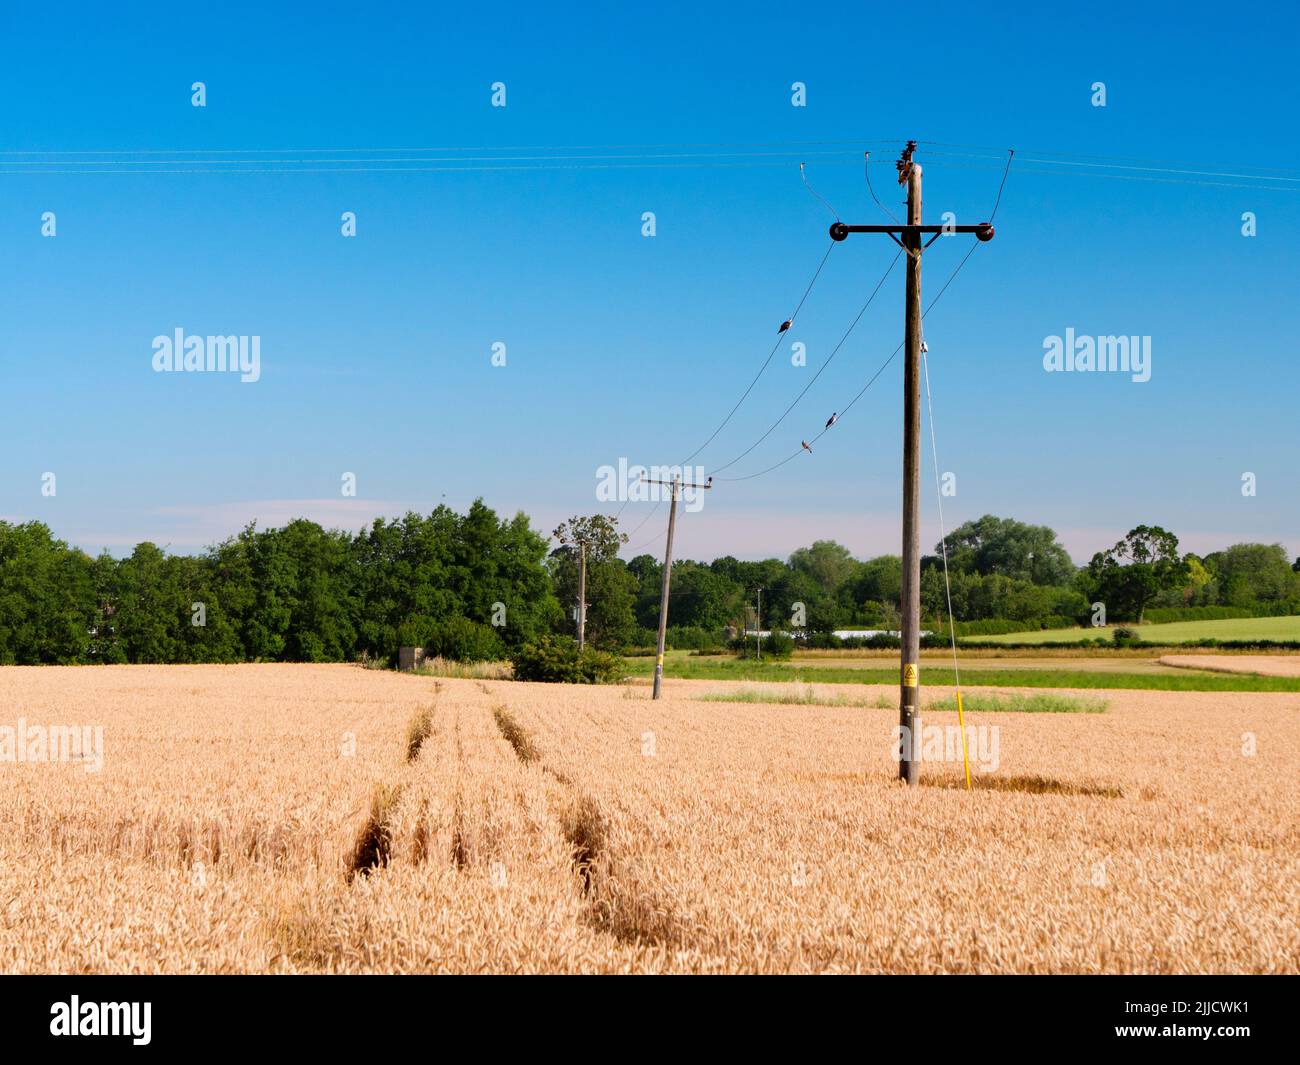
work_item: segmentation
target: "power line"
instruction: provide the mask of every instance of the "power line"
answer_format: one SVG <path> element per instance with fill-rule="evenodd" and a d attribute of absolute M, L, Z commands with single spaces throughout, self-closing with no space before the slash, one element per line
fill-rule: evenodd
<path fill-rule="evenodd" d="M 923 344 L 922 353 L 922 363 L 932 450 L 933 467 L 935 476 L 939 523 L 941 536 L 940 543 L 943 563 L 946 601 L 948 613 L 955 685 L 960 690 L 960 681 L 950 583 L 946 538 L 946 526 L 943 513 L 941 480 L 937 452 L 937 443 L 928 365 L 927 349 Z"/>
<path fill-rule="evenodd" d="M 1094 164 L 1147 163 L 1168 167 L 1194 168 L 1198 171 L 1215 164 L 1182 160 L 1154 159 L 1142 157 L 1087 154 L 1073 155 L 1052 149 L 1022 148 L 1018 150 L 1040 156 L 1052 156 L 1056 158 L 1044 161 L 1060 164 L 1066 164 L 1076 160 L 1082 163 Z M 921 141 L 917 143 L 935 147 L 960 148 L 995 153 L 992 157 L 1000 160 L 1002 153 L 1010 150 L 1001 146 L 963 144 L 935 141 Z M 1239 163 L 1234 156 L 1233 164 L 1240 169 L 1265 172 L 1254 176 L 1265 177 L 1275 174 L 1300 175 L 1296 168 L 1275 168 Z M 931 154 L 951 156 L 954 153 L 931 152 Z M 988 156 L 971 156 L 983 158 Z"/>
<path fill-rule="evenodd" d="M 830 364 L 856 327 L 892 272 L 903 252 L 899 251 L 893 258 L 874 288 L 846 331 L 808 383 L 804 387 L 776 421 L 745 450 L 726 463 L 715 468 L 715 473 L 729 468 L 750 453 L 771 435 L 800 401 Z"/>
<path fill-rule="evenodd" d="M 298 147 L 222 149 L 218 148 L 98 149 L 16 149 L 0 150 L 0 155 L 27 155 L 184 154 L 272 154 L 276 153 L 327 154 L 400 151 L 405 152 L 546 151 L 660 150 L 670 148 L 753 148 L 810 147 L 836 145 L 854 146 L 864 143 L 891 143 L 893 139 L 871 141 L 841 140 L 804 140 L 753 142 L 674 142 L 641 144 L 563 145 L 500 145 L 414 147 L 410 146 L 390 147 L 302 148 Z"/>
<path fill-rule="evenodd" d="M 890 355 L 878 368 L 862 387 L 839 412 L 839 416 L 836 420 L 836 425 L 871 387 L 902 349 L 904 343 L 900 342 Z M 982 242 L 976 240 L 964 255 L 922 314 L 922 322 L 943 295 L 974 252 Z M 737 477 L 717 477 L 719 481 L 735 482 L 755 479 L 772 472 L 798 457 L 804 450 L 800 447 L 784 459 L 764 469 L 748 475 Z M 831 426 L 825 426 L 809 442 L 814 444 L 830 430 Z"/>
<path fill-rule="evenodd" d="M 759 370 L 730 411 L 709 437 L 686 458 L 680 464 L 685 466 L 711 443 L 728 423 L 751 392 L 771 362 L 797 317 L 819 277 L 825 264 L 837 242 L 831 240 L 810 281 L 791 316 L 785 329 L 781 330 L 771 350 Z"/>
<path fill-rule="evenodd" d="M 146 167 L 211 165 L 229 167 L 246 163 L 267 164 L 294 164 L 314 168 L 322 164 L 423 163 L 447 162 L 454 163 L 515 162 L 522 163 L 545 162 L 595 162 L 635 160 L 664 161 L 688 159 L 777 158 L 789 161 L 803 157 L 810 153 L 783 152 L 698 153 L 587 155 L 523 155 L 449 156 L 414 156 L 406 155 L 373 157 L 313 159 L 296 158 L 263 158 L 247 160 L 197 159 L 185 158 L 177 159 L 39 160 L 0 160 L 0 166 L 33 168 L 72 165 L 109 167 L 114 166 Z M 820 156 L 838 156 L 848 154 L 844 150 L 811 153 Z"/>
<path fill-rule="evenodd" d="M 836 221 L 839 221 L 839 215 L 828 201 L 813 189 L 806 176 L 806 164 L 802 161 L 799 166 L 800 177 L 808 191 L 824 205 L 830 212 Z"/>
<path fill-rule="evenodd" d="M 766 358 L 749 384 L 735 404 L 706 440 L 679 464 L 684 467 L 711 443 L 728 423 L 752 391 L 756 384 L 768 367 L 781 344 L 789 327 L 797 318 L 814 286 L 817 282 L 828 259 L 837 242 L 831 240 L 788 321 L 786 329 L 781 330 Z M 616 521 L 620 518 L 631 500 L 630 495 L 622 504 L 614 516 Z M 654 512 L 653 509 L 629 535 L 634 535 L 645 523 Z"/>
<path fill-rule="evenodd" d="M 812 443 L 816 443 L 853 407 L 897 356 L 904 345 L 900 343 L 853 398 L 839 411 L 836 418 L 821 429 L 812 439 Z M 920 316 L 921 323 L 942 297 L 976 249 L 984 241 L 976 239 Z M 785 458 L 761 471 L 741 477 L 731 478 L 718 478 L 722 481 L 735 481 L 756 479 L 785 465 L 801 454 L 804 449 L 803 445 Z M 990 214 L 990 223 L 996 215 L 1015 152 L 1015 149 L 1007 149 L 1007 158 L 993 208 Z M 877 198 L 877 203 L 886 210 Z"/>
<path fill-rule="evenodd" d="M 524 146 L 228 149 L 11 149 L 0 152 L 0 174 L 45 174 L 360 173 L 421 173 L 465 171 L 740 168 L 784 166 L 789 159 L 814 155 L 832 159 L 849 153 L 848 145 L 860 146 L 864 141 L 814 140 L 765 142 L 687 142 L 640 145 L 528 145 Z M 1046 169 L 1029 173 L 1060 172 L 1120 179 L 1269 191 L 1300 191 L 1287 186 L 1300 183 L 1300 177 L 1294 169 L 1234 165 L 1233 169 L 1213 169 L 1213 164 L 1196 164 L 1122 156 L 1080 155 L 1039 149 L 1019 161 Z M 994 157 L 979 153 L 1006 150 L 992 146 L 922 141 L 934 155 L 985 161 Z M 627 155 L 557 153 L 626 151 Z M 867 183 L 874 199 L 888 213 L 871 188 L 868 155 Z M 398 167 L 374 166 L 378 162 L 410 164 Z M 406 153 L 395 158 L 377 157 L 386 152 Z M 227 156 L 232 158 L 206 159 L 193 156 Z M 153 156 L 184 156 L 188 158 L 140 158 Z M 258 158 L 291 155 L 291 159 Z M 547 153 L 529 156 L 519 152 Z M 457 153 L 439 158 L 438 153 Z M 668 149 L 698 149 L 672 152 Z"/>
<path fill-rule="evenodd" d="M 343 162 L 368 163 L 383 161 L 375 156 L 393 152 L 422 157 L 411 162 L 452 161 L 463 163 L 497 161 L 584 161 L 617 159 L 660 160 L 679 158 L 761 158 L 848 154 L 850 147 L 895 143 L 895 139 L 858 140 L 840 138 L 832 139 L 584 144 L 474 145 L 341 147 L 211 148 L 7 149 L 0 152 L 0 164 L 32 168 L 52 165 L 139 166 L 184 165 L 213 162 L 228 166 L 244 163 L 289 162 L 312 166 Z M 1300 170 L 1244 165 L 1234 158 L 1232 170 L 1215 169 L 1215 164 L 1131 156 L 1071 153 L 1053 149 L 1021 149 L 1029 154 L 1023 160 L 1046 166 L 1070 166 L 1103 170 L 1123 169 L 1188 176 L 1300 182 Z M 973 153 L 996 152 L 999 158 L 1005 147 L 924 139 L 921 143 L 936 155 L 982 159 L 988 156 Z M 280 155 L 294 156 L 289 161 L 260 158 Z M 195 156 L 224 156 L 219 160 L 196 159 Z M 611 152 L 631 153 L 624 155 L 592 155 Z M 183 159 L 148 158 L 183 155 Z M 526 152 L 546 153 L 537 156 L 519 155 Z M 308 160 L 304 156 L 334 157 Z M 440 152 L 452 158 L 438 160 Z M 870 186 L 869 166 L 866 175 Z"/>
<path fill-rule="evenodd" d="M 1065 166 L 1088 165 L 1068 162 L 1018 157 L 1021 173 L 1045 175 L 1050 174 L 1089 178 L 1096 177 L 1117 180 L 1202 187 L 1246 189 L 1268 192 L 1300 192 L 1300 185 L 1293 186 L 1259 184 L 1265 181 L 1281 181 L 1300 182 L 1300 178 L 1287 177 L 1275 175 L 1224 175 L 1253 179 L 1249 181 L 1230 182 L 1214 180 L 1198 180 L 1185 177 L 1161 177 L 1153 175 L 1164 173 L 1179 173 L 1175 171 L 1152 170 L 1148 173 L 1128 173 L 1124 174 L 1062 169 L 1043 169 L 1042 166 Z M 957 163 L 947 163 L 948 167 L 983 169 L 978 163 Z M 987 156 L 963 156 L 986 163 L 996 161 Z M 951 156 L 951 153 L 933 152 L 933 154 Z M 1041 164 L 1036 169 L 1033 164 Z"/>
<path fill-rule="evenodd" d="M 950 641 L 954 674 L 954 693 L 962 744 L 966 789 L 971 789 L 968 751 L 964 723 L 964 717 L 951 591 L 946 539 L 946 527 L 943 513 L 941 480 L 937 452 L 937 444 L 928 366 L 927 345 L 922 341 L 920 348 L 932 448 L 933 464 L 938 505 L 938 517 L 941 536 L 940 541 L 943 565 L 945 595 L 950 633 Z"/>
<path fill-rule="evenodd" d="M 628 534 L 630 540 L 650 519 L 657 512 L 663 501 L 662 496 L 636 527 Z"/>
<path fill-rule="evenodd" d="M 1221 171 L 1136 165 L 1105 162 L 1091 162 L 1079 159 L 1053 159 L 1022 156 L 1020 162 L 1045 166 L 1066 166 L 1090 169 L 1136 171 L 1140 172 L 1188 176 L 1300 182 L 1300 178 L 1277 173 L 1265 174 L 1254 174 L 1235 171 Z M 953 158 L 968 158 L 986 160 L 989 156 L 966 153 L 957 153 L 934 151 L 934 155 Z M 1105 175 L 1116 178 L 1121 175 Z"/>
<path fill-rule="evenodd" d="M 96 174 L 118 176 L 160 176 L 206 174 L 300 174 L 449 173 L 586 171 L 642 170 L 742 169 L 782 168 L 789 162 L 722 162 L 702 161 L 682 163 L 659 163 L 647 161 L 641 162 L 588 165 L 574 164 L 555 165 L 535 164 L 520 166 L 490 165 L 371 167 L 367 166 L 323 167 L 312 166 L 294 169 L 282 167 L 202 168 L 143 170 L 139 169 L 121 170 L 0 170 L 0 176 L 88 175 Z"/>
<path fill-rule="evenodd" d="M 997 213 L 1015 152 L 1015 149 L 1008 149 L 1008 155 L 1002 178 L 997 192 L 994 205 L 989 220 L 991 224 Z"/>
<path fill-rule="evenodd" d="M 876 194 L 871 182 L 869 166 L 870 156 L 870 151 L 864 152 L 864 175 L 867 186 L 870 193 L 877 206 L 894 222 L 898 222 L 897 216 L 882 203 Z"/>

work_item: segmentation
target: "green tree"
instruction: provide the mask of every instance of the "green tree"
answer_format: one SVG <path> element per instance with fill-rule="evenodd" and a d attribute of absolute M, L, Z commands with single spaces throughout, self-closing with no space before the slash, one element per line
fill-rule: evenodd
<path fill-rule="evenodd" d="M 669 623 L 675 626 L 691 626 L 707 629 L 720 630 L 730 622 L 742 608 L 742 596 L 737 585 L 706 566 L 696 562 L 683 561 L 674 565 L 673 570 L 669 611 Z"/>
<path fill-rule="evenodd" d="M 947 543 L 949 570 L 985 575 L 998 575 L 1044 585 L 1064 585 L 1073 579 L 1076 568 L 1053 530 L 1045 526 L 1033 526 L 1011 519 L 986 515 L 955 528 L 934 550 L 939 556 Z"/>
<path fill-rule="evenodd" d="M 96 618 L 95 564 L 86 554 L 53 537 L 48 527 L 38 521 L 14 525 L 0 520 L 0 664 L 63 664 L 89 660 Z"/>
<path fill-rule="evenodd" d="M 1096 553 L 1089 565 L 1088 570 L 1094 592 L 1106 605 L 1109 616 L 1117 620 L 1142 621 L 1146 605 L 1161 591 L 1180 586 L 1187 579 L 1189 567 L 1178 555 L 1178 537 L 1160 527 L 1141 525 L 1132 530 L 1109 551 Z"/>
<path fill-rule="evenodd" d="M 871 559 L 861 564 L 850 585 L 851 603 L 868 618 L 880 617 L 887 606 L 896 612 L 901 602 L 902 570 L 902 560 L 900 556 L 886 555 Z"/>
<path fill-rule="evenodd" d="M 598 514 L 586 517 L 575 516 L 560 524 L 552 535 L 561 545 L 551 553 L 550 563 L 557 599 L 566 606 L 572 604 L 573 630 L 576 634 L 580 555 L 585 549 L 586 567 L 586 637 L 593 646 L 606 650 L 619 650 L 631 643 L 636 631 L 635 605 L 638 583 L 617 553 L 628 537 L 617 530 L 617 519 Z"/>
<path fill-rule="evenodd" d="M 832 540 L 818 540 L 809 547 L 798 549 L 789 556 L 789 566 L 793 571 L 807 574 L 828 596 L 835 597 L 841 586 L 853 576 L 858 564 L 846 547 Z"/>
<path fill-rule="evenodd" d="M 1205 565 L 1214 573 L 1219 585 L 1220 602 L 1224 605 L 1246 607 L 1289 600 L 1300 593 L 1295 574 L 1289 564 L 1285 548 L 1280 544 L 1243 543 L 1234 545 L 1206 556 Z"/>
<path fill-rule="evenodd" d="M 188 612 L 176 567 L 170 565 L 166 554 L 154 544 L 146 541 L 137 545 L 130 556 L 117 564 L 115 587 L 116 609 L 112 616 L 115 637 L 128 662 L 136 663 L 166 663 L 183 660 L 179 654 L 182 646 L 179 637 L 182 619 Z"/>

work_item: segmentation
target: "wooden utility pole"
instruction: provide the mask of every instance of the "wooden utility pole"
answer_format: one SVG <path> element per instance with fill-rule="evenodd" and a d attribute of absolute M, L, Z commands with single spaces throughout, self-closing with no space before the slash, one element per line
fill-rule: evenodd
<path fill-rule="evenodd" d="M 904 246 L 907 252 L 905 318 L 902 551 L 900 719 L 900 778 L 910 785 L 918 784 L 919 768 L 915 723 L 919 700 L 920 545 L 919 522 L 920 440 L 921 238 L 914 231 L 904 235 Z M 922 223 L 922 168 L 911 161 L 908 150 L 906 168 L 900 167 L 899 179 L 907 184 L 907 224 L 918 228 Z"/>
<path fill-rule="evenodd" d="M 758 587 L 757 592 L 756 623 L 756 636 L 757 660 L 761 662 L 761 633 L 762 629 L 761 614 L 761 599 L 762 587 Z"/>
<path fill-rule="evenodd" d="M 831 238 L 841 242 L 851 233 L 886 233 L 908 254 L 905 297 L 902 556 L 903 560 L 901 618 L 900 689 L 900 778 L 913 786 L 919 782 L 919 740 L 914 731 L 919 704 L 920 546 L 919 538 L 920 418 L 921 290 L 921 255 L 942 233 L 972 233 L 982 241 L 991 240 L 995 231 L 990 223 L 959 226 L 926 226 L 922 224 L 922 169 L 912 158 L 917 142 L 909 141 L 897 162 L 899 184 L 907 185 L 908 224 L 890 226 L 833 224 L 830 229 Z M 923 234 L 934 235 L 923 243 Z"/>
<path fill-rule="evenodd" d="M 673 542 L 675 529 L 675 516 L 680 490 L 684 487 L 698 489 L 712 489 L 711 476 L 705 484 L 684 484 L 678 476 L 670 482 L 646 479 L 643 473 L 642 482 L 670 486 L 671 498 L 661 589 L 661 603 L 657 636 L 656 661 L 653 683 L 652 699 L 660 699 L 664 663 L 667 619 L 668 615 Z"/>
<path fill-rule="evenodd" d="M 587 545 L 584 539 L 580 544 L 580 558 L 578 592 L 578 645 L 580 650 L 585 648 L 586 587 L 586 553 Z"/>

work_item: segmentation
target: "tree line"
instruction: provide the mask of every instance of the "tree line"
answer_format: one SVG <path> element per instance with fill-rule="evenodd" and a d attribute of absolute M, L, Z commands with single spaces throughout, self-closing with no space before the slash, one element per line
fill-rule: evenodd
<path fill-rule="evenodd" d="M 576 518 L 557 529 L 557 547 L 520 513 L 505 520 L 479 500 L 462 515 L 448 508 L 376 521 L 354 534 L 300 519 L 276 529 L 253 525 L 196 555 L 170 554 L 146 541 L 124 557 L 92 556 L 58 539 L 42 522 L 0 523 L 0 664 L 393 660 L 400 645 L 417 645 L 451 658 L 505 658 L 549 635 L 574 633 L 580 555 L 586 551 L 587 640 L 611 652 L 653 645 L 659 610 L 662 563 L 647 553 L 621 560 L 623 537 L 610 517 Z M 1176 536 L 1157 526 L 1138 526 L 1112 548 L 1076 567 L 1052 529 L 989 515 L 958 527 L 922 561 L 922 607 L 929 626 L 943 627 L 950 594 L 954 619 L 972 631 L 1086 624 L 1102 602 L 1109 621 L 1140 621 L 1153 609 L 1267 614 L 1300 613 L 1300 560 L 1290 561 L 1281 545 L 1240 544 L 1203 556 L 1180 553 Z M 669 643 L 679 647 L 716 646 L 725 636 L 755 625 L 817 634 L 845 628 L 897 628 L 902 575 L 901 558 L 889 554 L 860 561 L 834 540 L 821 540 L 782 559 L 675 561 L 671 585 Z"/>

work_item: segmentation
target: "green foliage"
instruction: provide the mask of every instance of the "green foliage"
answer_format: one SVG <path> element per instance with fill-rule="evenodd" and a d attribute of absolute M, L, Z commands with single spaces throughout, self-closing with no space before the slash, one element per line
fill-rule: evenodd
<path fill-rule="evenodd" d="M 637 626 L 635 609 L 638 585 L 635 577 L 618 557 L 618 551 L 628 536 L 617 531 L 617 519 L 598 514 L 588 517 L 574 516 L 556 528 L 553 535 L 561 544 L 550 556 L 549 565 L 555 592 L 572 620 L 564 629 L 576 636 L 580 573 L 585 555 L 587 612 L 585 637 L 588 644 L 606 650 L 621 650 L 633 640 Z"/>
<path fill-rule="evenodd" d="M 789 558 L 789 565 L 794 572 L 807 574 L 821 590 L 832 596 L 852 577 L 859 564 L 853 558 L 848 548 L 830 540 L 818 540 L 809 547 L 796 550 Z"/>
<path fill-rule="evenodd" d="M 1096 553 L 1088 567 L 1088 579 L 1094 595 L 1107 606 L 1108 615 L 1113 619 L 1142 621 L 1145 608 L 1160 591 L 1181 586 L 1187 579 L 1190 567 L 1178 554 L 1178 538 L 1160 527 L 1141 525 L 1132 530 L 1109 551 Z"/>
<path fill-rule="evenodd" d="M 946 543 L 950 572 L 1003 577 L 1038 585 L 1057 586 L 1069 584 L 1076 568 L 1053 530 L 1044 526 L 1033 526 L 1011 519 L 987 515 L 954 529 L 934 551 L 940 555 Z"/>
<path fill-rule="evenodd" d="M 736 617 L 743 602 L 743 593 L 735 585 L 706 566 L 695 562 L 682 562 L 674 565 L 671 589 L 670 616 L 676 628 L 684 627 L 700 630 L 721 630 Z"/>
<path fill-rule="evenodd" d="M 705 694 L 695 697 L 701 701 L 788 705 L 811 705 L 845 707 L 862 707 L 868 705 L 866 701 L 852 698 L 846 695 L 819 695 L 813 684 L 794 683 L 778 688 L 742 688 Z"/>
<path fill-rule="evenodd" d="M 442 506 L 426 517 L 412 513 L 392 521 L 379 520 L 355 535 L 298 519 L 279 529 L 259 530 L 254 524 L 197 556 L 171 556 L 149 542 L 140 544 L 123 560 L 102 553 L 96 560 L 52 537 L 45 525 L 0 523 L 0 663 L 312 661 L 392 660 L 400 644 L 424 645 L 452 618 L 486 630 L 494 619 L 506 622 L 489 636 L 461 626 L 463 653 L 501 652 L 551 630 L 560 613 L 544 563 L 548 546 L 521 514 L 505 522 L 478 500 L 463 517 Z"/>
<path fill-rule="evenodd" d="M 851 583 L 854 599 L 859 603 L 874 602 L 885 604 L 898 604 L 901 598 L 902 578 L 902 557 L 889 555 L 875 558 L 860 564 L 857 575 Z"/>
<path fill-rule="evenodd" d="M 844 640 L 831 632 L 817 631 L 811 631 L 800 642 L 802 646 L 814 649 L 838 649 L 844 646 Z"/>
<path fill-rule="evenodd" d="M 791 658 L 795 649 L 795 641 L 789 634 L 774 631 L 758 640 L 755 636 L 739 637 L 732 642 L 732 648 L 740 659 L 758 658 L 778 660 Z"/>
<path fill-rule="evenodd" d="M 1073 696 L 1055 692 L 1040 692 L 1028 694 L 987 694 L 965 693 L 963 697 L 963 710 L 968 713 L 1008 712 L 1027 713 L 1104 713 L 1108 706 L 1108 701 L 1093 698 Z M 957 709 L 955 696 L 949 696 L 926 705 L 926 710 L 941 711 L 953 711 Z"/>
<path fill-rule="evenodd" d="M 95 598 L 96 566 L 87 555 L 54 538 L 46 525 L 36 522 L 14 525 L 0 521 L 0 664 L 56 664 L 88 660 L 96 617 Z"/>
<path fill-rule="evenodd" d="M 721 628 L 714 629 L 695 626 L 671 626 L 666 631 L 666 645 L 671 648 L 704 651 L 722 651 L 726 646 L 725 636 Z M 652 647 L 657 639 L 657 632 L 647 632 Z"/>
<path fill-rule="evenodd" d="M 967 664 L 960 670 L 963 687 L 1082 689 L 1130 689 L 1186 691 L 1300 692 L 1300 678 L 1220 673 L 1185 670 L 1122 672 L 1114 670 L 985 668 Z M 898 662 L 879 669 L 850 665 L 842 667 L 819 665 L 811 667 L 799 662 L 775 662 L 770 660 L 699 658 L 687 656 L 674 660 L 669 666 L 672 677 L 687 679 L 736 680 L 767 682 L 814 681 L 819 684 L 882 684 L 896 687 L 899 679 Z M 653 661 L 642 660 L 629 663 L 631 675 L 646 675 L 653 671 Z M 926 690 L 928 674 L 933 680 L 934 668 L 927 672 L 923 665 L 921 683 Z"/>
<path fill-rule="evenodd" d="M 429 655 L 460 662 L 498 661 L 506 656 L 505 645 L 494 628 L 462 617 L 453 617 L 435 623 L 424 646 Z"/>
<path fill-rule="evenodd" d="M 1206 556 L 1202 562 L 1216 588 L 1220 604 L 1233 607 L 1254 607 L 1260 604 L 1284 603 L 1300 597 L 1300 579 L 1290 566 L 1285 549 L 1281 544 L 1237 544 Z"/>
<path fill-rule="evenodd" d="M 1028 629 L 1038 629 L 1042 630 L 1071 628 L 1078 623 L 1076 618 L 1059 615 L 1051 615 L 1026 621 L 1003 618 L 991 618 L 974 621 L 958 621 L 955 626 L 955 632 L 958 637 L 971 636 L 996 635 L 1022 632 Z M 941 618 L 933 623 L 933 627 L 943 627 L 943 622 Z"/>
<path fill-rule="evenodd" d="M 463 518 L 444 506 L 426 517 L 412 513 L 389 521 L 379 519 L 355 538 L 352 548 L 356 566 L 357 648 L 379 657 L 393 658 L 399 645 L 424 645 L 435 619 L 461 616 L 483 624 L 505 621 L 497 631 L 507 647 L 515 647 L 550 630 L 562 617 L 546 567 L 547 541 L 533 530 L 522 513 L 504 522 L 478 500 Z M 399 639 L 398 627 L 406 624 L 408 640 Z"/>
<path fill-rule="evenodd" d="M 1263 604 L 1257 603 L 1248 607 L 1216 606 L 1174 607 L 1153 607 L 1146 611 L 1144 621 L 1153 624 L 1282 616 L 1300 615 L 1300 601 Z"/>
<path fill-rule="evenodd" d="M 1117 627 L 1112 632 L 1112 640 L 1116 647 L 1132 647 L 1140 645 L 1142 641 L 1140 633 L 1136 629 L 1125 627 Z"/>
<path fill-rule="evenodd" d="M 448 508 L 376 521 L 356 532 L 328 530 L 303 519 L 272 530 L 250 526 L 196 556 L 173 555 L 147 542 L 123 558 L 89 556 L 59 540 L 42 523 L 0 523 L 0 663 L 59 663 L 395 660 L 399 645 L 435 647 L 445 657 L 504 655 L 553 633 L 574 633 L 579 544 L 587 544 L 588 646 L 615 652 L 654 647 L 660 602 L 662 563 L 645 553 L 625 563 L 617 555 L 624 541 L 612 517 L 575 517 L 555 530 L 562 543 L 554 552 L 521 513 L 505 521 L 479 500 L 462 515 Z M 1089 622 L 1092 601 L 1103 601 L 1113 621 L 1179 622 L 1223 618 L 1264 618 L 1300 613 L 1300 573 L 1280 545 L 1237 544 L 1203 557 L 1178 557 L 1176 537 L 1156 527 L 1140 526 L 1081 571 L 1070 566 L 1051 529 L 987 515 L 949 535 L 951 602 L 959 636 L 1030 633 Z M 811 647 L 859 646 L 831 635 L 838 628 L 898 629 L 902 561 L 892 554 L 860 562 L 835 541 L 820 540 L 782 560 L 741 561 L 732 556 L 674 563 L 669 615 L 668 646 L 705 652 L 721 647 L 725 629 L 768 628 L 794 630 Z M 925 626 L 947 638 L 948 596 L 940 557 L 922 559 L 921 594 Z M 1249 639 L 1289 638 L 1291 633 L 1262 628 L 1239 633 Z M 762 619 L 755 612 L 758 588 L 762 588 Z"/>
<path fill-rule="evenodd" d="M 1088 599 L 1076 588 L 1038 585 L 1028 580 L 996 574 L 987 575 L 959 572 L 949 575 L 953 616 L 960 622 L 982 619 L 1020 620 L 1020 628 L 1037 627 L 1041 619 L 1052 617 L 1068 617 L 1072 625 L 1088 614 Z M 922 609 L 927 616 L 947 618 L 948 597 L 945 588 L 941 561 L 930 558 L 923 561 L 921 580 Z"/>
<path fill-rule="evenodd" d="M 534 643 L 526 644 L 517 650 L 513 657 L 514 675 L 516 680 L 563 683 L 608 684 L 619 683 L 623 678 L 625 671 L 624 663 L 616 656 L 588 647 L 580 650 L 575 642 L 567 637 L 548 635 Z"/>

